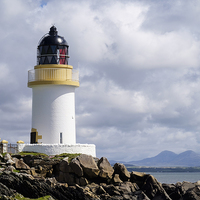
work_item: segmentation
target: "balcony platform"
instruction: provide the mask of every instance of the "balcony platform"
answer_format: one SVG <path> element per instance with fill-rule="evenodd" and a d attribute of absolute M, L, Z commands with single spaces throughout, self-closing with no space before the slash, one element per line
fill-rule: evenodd
<path fill-rule="evenodd" d="M 28 73 L 28 87 L 32 87 L 36 85 L 50 84 L 59 85 L 69 85 L 77 87 L 79 87 L 79 72 L 78 70 L 74 70 L 72 66 L 68 65 L 36 65 L 33 70 L 29 70 Z"/>

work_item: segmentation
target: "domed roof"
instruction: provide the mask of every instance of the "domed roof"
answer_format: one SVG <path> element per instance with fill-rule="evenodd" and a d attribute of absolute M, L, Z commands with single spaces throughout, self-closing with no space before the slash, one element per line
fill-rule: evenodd
<path fill-rule="evenodd" d="M 39 45 L 37 46 L 53 45 L 59 45 L 68 46 L 68 44 L 66 40 L 65 41 L 64 37 L 62 37 L 58 35 L 57 36 L 57 31 L 55 26 L 52 26 L 50 29 L 49 34 L 44 36 L 39 42 Z"/>

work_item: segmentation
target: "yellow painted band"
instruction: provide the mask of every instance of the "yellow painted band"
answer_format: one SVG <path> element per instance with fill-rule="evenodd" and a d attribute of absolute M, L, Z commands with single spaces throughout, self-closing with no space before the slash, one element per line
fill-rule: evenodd
<path fill-rule="evenodd" d="M 35 69 L 46 68 L 62 68 L 73 69 L 73 66 L 69 65 L 55 64 L 47 64 L 43 65 L 37 65 L 33 68 Z"/>
<path fill-rule="evenodd" d="M 31 81 L 33 82 L 28 82 L 28 87 L 32 88 L 30 87 L 37 85 L 44 85 L 48 84 L 53 85 L 69 85 L 77 87 L 79 87 L 79 82 L 77 81 Z"/>

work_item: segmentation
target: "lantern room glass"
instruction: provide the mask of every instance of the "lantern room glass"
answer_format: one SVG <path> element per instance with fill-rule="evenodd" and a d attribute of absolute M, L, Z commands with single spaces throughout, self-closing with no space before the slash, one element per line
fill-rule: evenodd
<path fill-rule="evenodd" d="M 39 44 L 37 50 L 37 63 L 38 65 L 49 64 L 59 64 L 68 65 L 68 57 L 69 59 L 68 52 L 68 48 L 69 48 L 68 44 L 65 39 L 57 34 L 57 31 L 55 26 L 52 26 L 50 29 L 49 33 L 45 34 L 41 39 L 39 42 Z"/>
<path fill-rule="evenodd" d="M 38 65 L 49 64 L 61 64 L 68 65 L 68 48 L 67 46 L 59 45 L 46 45 L 44 46 L 38 46 L 37 53 L 37 63 Z"/>

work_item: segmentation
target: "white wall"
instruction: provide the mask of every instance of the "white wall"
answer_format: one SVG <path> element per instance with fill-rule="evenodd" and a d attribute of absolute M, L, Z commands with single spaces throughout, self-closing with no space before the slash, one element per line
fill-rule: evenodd
<path fill-rule="evenodd" d="M 96 157 L 96 146 L 93 144 L 77 144 L 73 145 L 61 144 L 18 144 L 18 151 L 21 152 L 21 151 L 32 152 L 44 153 L 48 155 L 58 155 L 64 153 L 72 153 L 70 154 L 78 153 L 90 155 L 94 157 Z"/>
<path fill-rule="evenodd" d="M 40 85 L 38 86 L 33 86 L 32 89 L 32 128 L 37 129 L 38 135 L 42 135 L 42 139 L 37 141 L 47 144 L 60 144 L 60 134 L 62 131 L 63 144 L 76 144 L 76 140 L 75 117 L 75 87 L 71 86 L 61 85 Z"/>

